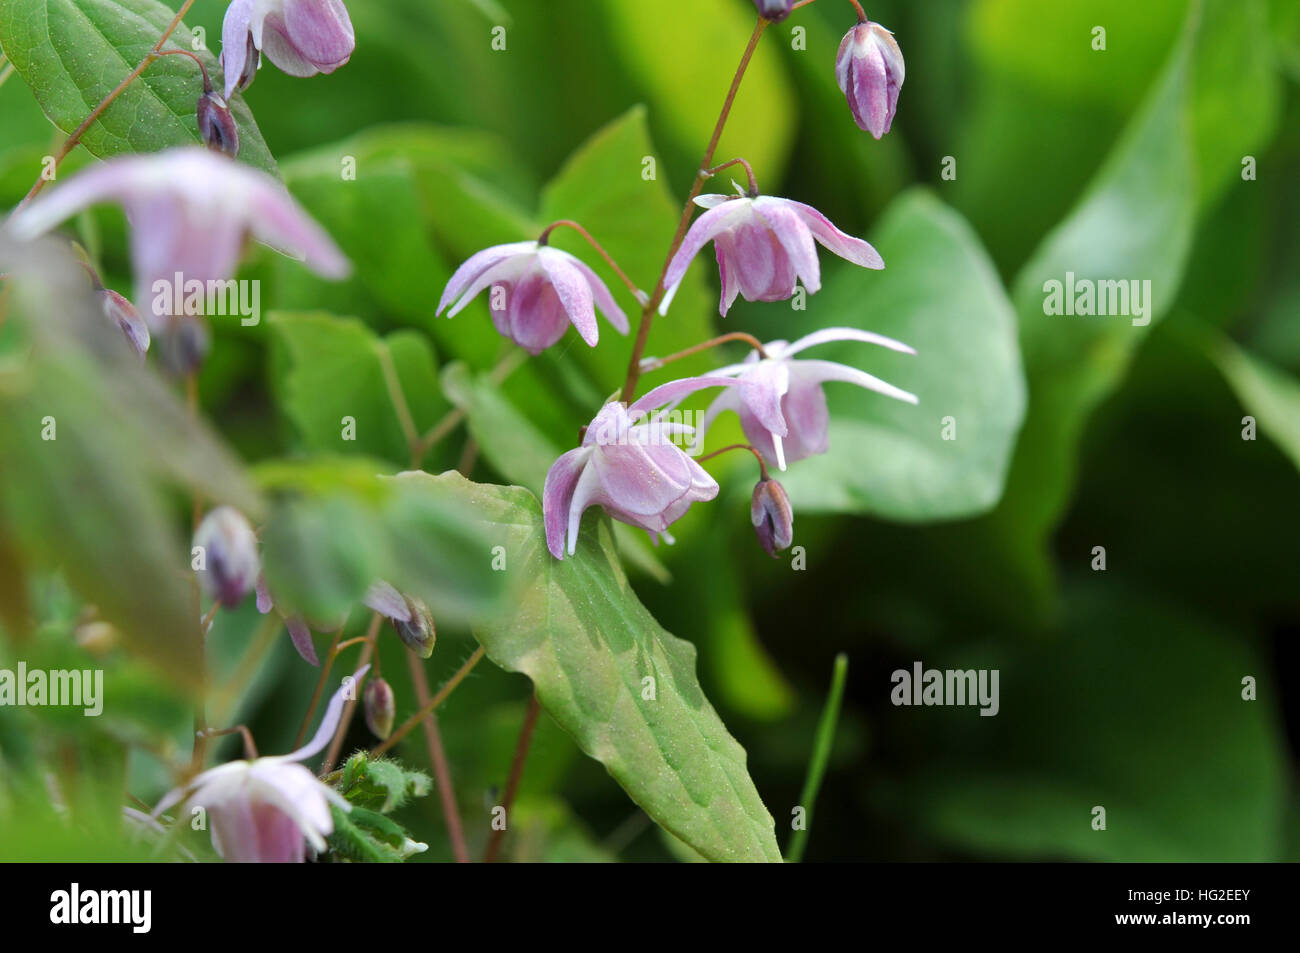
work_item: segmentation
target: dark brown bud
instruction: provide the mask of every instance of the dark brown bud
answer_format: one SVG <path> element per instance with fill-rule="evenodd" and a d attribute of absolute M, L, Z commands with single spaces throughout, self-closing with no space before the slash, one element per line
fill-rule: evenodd
<path fill-rule="evenodd" d="M 223 153 L 233 158 L 239 153 L 239 137 L 235 121 L 225 100 L 214 90 L 208 90 L 199 98 L 197 106 L 197 120 L 200 136 L 209 149 Z"/>
<path fill-rule="evenodd" d="M 778 552 L 790 546 L 793 538 L 793 517 L 791 505 L 785 490 L 777 480 L 764 479 L 757 484 L 752 497 L 751 518 L 758 538 L 765 551 L 775 558 Z"/>

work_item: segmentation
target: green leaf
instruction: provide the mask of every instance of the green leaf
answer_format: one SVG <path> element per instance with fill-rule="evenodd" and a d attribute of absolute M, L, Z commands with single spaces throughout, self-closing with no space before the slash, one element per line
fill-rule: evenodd
<path fill-rule="evenodd" d="M 280 401 L 308 448 L 338 454 L 357 454 L 410 464 L 410 451 L 400 420 L 394 394 L 389 389 L 385 366 L 388 361 L 410 409 L 417 432 L 422 434 L 435 424 L 446 406 L 439 393 L 434 356 L 424 336 L 412 331 L 397 332 L 381 340 L 358 319 L 337 317 L 324 313 L 274 313 L 267 320 L 287 351 L 287 365 L 280 379 Z"/>
<path fill-rule="evenodd" d="M 66 133 L 71 133 L 154 47 L 176 13 L 158 0 L 7 0 L 0 10 L 0 45 L 51 121 Z M 203 89 L 198 65 L 185 56 L 167 56 L 149 66 L 84 133 L 81 144 L 101 159 L 125 153 L 158 151 L 167 147 L 200 143 L 195 108 Z M 240 160 L 274 174 L 277 167 L 246 104 L 238 95 L 231 106 L 240 136 Z M 182 23 L 173 33 L 166 48 L 192 51 L 204 62 L 215 87 L 223 84 L 216 58 L 207 49 L 196 49 L 193 35 Z"/>
<path fill-rule="evenodd" d="M 702 693 L 695 674 L 695 647 L 663 630 L 634 595 L 618 563 L 607 521 L 588 519 L 575 556 L 556 561 L 546 549 L 541 508 L 527 489 L 474 484 L 451 472 L 438 477 L 407 473 L 394 480 L 422 487 L 475 513 L 506 554 L 507 570 L 517 587 L 509 612 L 476 626 L 475 634 L 494 663 L 530 677 L 541 704 L 653 819 L 710 859 L 722 861 L 780 861 L 773 822 L 747 773 L 745 752 L 729 733 Z M 654 686 L 654 700 L 646 698 L 648 684 Z"/>
<path fill-rule="evenodd" d="M 975 235 L 963 218 L 925 192 L 910 192 L 892 206 L 873 239 L 888 265 L 880 274 L 841 268 L 811 304 L 807 331 L 838 325 L 868 329 L 900 340 L 916 349 L 915 357 L 857 343 L 827 345 L 801 356 L 857 366 L 919 396 L 919 405 L 906 404 L 847 384 L 826 384 L 831 423 L 829 453 L 795 463 L 782 478 L 797 512 L 854 512 L 907 520 L 931 520 L 973 515 L 992 507 L 1001 495 L 1009 459 L 1024 412 L 1025 395 L 1012 306 Z M 950 416 L 955 424 L 955 440 L 946 423 Z"/>
<path fill-rule="evenodd" d="M 1257 862 L 1277 859 L 1288 785 L 1285 746 L 1270 667 L 1248 644 L 1243 632 L 1227 631 L 1129 592 L 1117 595 L 1105 586 L 1068 593 L 1069 621 L 1062 637 L 1009 654 L 1005 645 L 976 658 L 946 663 L 960 669 L 989 665 L 1000 670 L 1001 704 L 997 717 L 981 718 L 968 706 L 926 710 L 930 726 L 948 729 L 944 742 L 926 739 L 926 749 L 943 769 L 923 772 L 903 793 L 935 834 L 966 849 L 1025 859 L 1076 859 L 1125 862 Z M 1258 701 L 1243 700 L 1243 676 L 1258 678 Z M 1093 830 L 1094 807 L 1106 810 L 1106 830 Z"/>
<path fill-rule="evenodd" d="M 19 545 L 14 555 L 26 568 L 60 566 L 75 589 L 121 630 L 128 643 L 186 687 L 195 687 L 198 638 L 191 598 L 187 530 L 173 519 L 176 487 L 212 502 L 229 502 L 256 521 L 263 505 L 235 459 L 176 398 L 173 388 L 140 362 L 91 297 L 84 273 L 59 242 L 12 247 L 0 239 L 0 271 L 10 274 L 6 333 L 23 341 L 0 360 L 0 523 Z"/>
<path fill-rule="evenodd" d="M 412 797 L 424 797 L 432 790 L 432 780 L 422 772 L 406 768 L 391 759 L 372 760 L 363 752 L 359 752 L 347 760 L 340 783 L 340 792 L 353 805 L 373 808 L 383 814 L 388 814 L 404 806 Z"/>
<path fill-rule="evenodd" d="M 652 16 L 637 4 L 617 3 L 604 5 L 610 31 L 622 60 L 654 98 L 658 113 L 679 144 L 696 162 L 710 136 L 756 20 L 752 6 L 720 0 L 656 0 Z M 772 44 L 782 41 L 773 27 L 750 63 L 718 151 L 720 162 L 744 154 L 754 166 L 761 182 L 779 181 L 797 128 L 796 106 L 782 59 Z"/>
<path fill-rule="evenodd" d="M 332 487 L 327 482 L 332 466 L 275 464 L 270 472 L 278 492 L 262 533 L 264 570 L 272 593 L 284 612 L 297 612 L 320 624 L 333 623 L 358 604 L 372 583 L 381 579 L 428 603 L 438 621 L 469 622 L 496 608 L 505 585 L 501 573 L 492 571 L 489 538 L 469 515 L 423 487 L 381 476 L 374 464 L 368 477 L 363 473 L 364 462 L 356 461 L 356 468 L 340 467 L 338 483 Z"/>
<path fill-rule="evenodd" d="M 1005 589 L 1045 598 L 1051 581 L 1045 545 L 1071 495 L 1079 443 L 1090 414 L 1121 381 L 1140 342 L 1176 299 L 1191 243 L 1196 197 L 1190 128 L 1186 106 L 1189 93 L 1188 64 L 1193 33 L 1189 29 L 1143 107 L 1073 213 L 1049 235 L 1015 281 L 1014 293 L 1030 395 L 1028 412 L 1012 465 L 1003 502 L 983 525 L 993 545 L 1001 551 L 1017 581 Z M 1065 282 L 1069 272 L 1078 280 L 1149 281 L 1147 325 L 1129 316 L 1087 317 L 1045 314 L 1049 281 Z"/>
<path fill-rule="evenodd" d="M 1247 412 L 1255 417 L 1260 430 L 1269 436 L 1296 466 L 1300 469 L 1300 382 L 1294 377 L 1238 347 L 1226 336 L 1216 335 L 1205 344 L 1208 355 L 1220 370 Z"/>

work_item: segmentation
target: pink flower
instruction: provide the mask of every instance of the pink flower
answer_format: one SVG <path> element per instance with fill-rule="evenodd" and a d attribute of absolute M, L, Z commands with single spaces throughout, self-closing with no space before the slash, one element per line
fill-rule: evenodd
<path fill-rule="evenodd" d="M 890 397 L 916 404 L 916 396 L 855 368 L 829 361 L 793 359 L 793 355 L 813 346 L 834 341 L 856 341 L 875 344 L 906 354 L 916 353 L 907 345 L 875 333 L 849 328 L 828 328 L 808 335 L 792 343 L 778 340 L 764 345 L 765 360 L 752 350 L 744 362 L 712 371 L 713 376 L 734 378 L 738 385 L 721 393 L 706 411 L 695 440 L 701 442 L 707 429 L 722 411 L 736 410 L 747 438 L 766 460 L 784 470 L 789 462 L 826 452 L 829 447 L 828 427 L 829 416 L 822 384 L 829 381 L 845 381 Z"/>
<path fill-rule="evenodd" d="M 138 305 L 151 300 L 145 316 L 155 334 L 169 329 L 173 301 L 185 293 L 177 284 L 226 280 L 234 274 L 249 236 L 302 261 L 328 279 L 346 277 L 351 265 L 327 234 L 314 222 L 281 185 L 265 173 L 198 146 L 113 158 L 85 170 L 13 214 L 8 226 L 18 239 L 32 239 L 88 206 L 105 200 L 121 203 L 131 223 L 131 249 Z"/>
<path fill-rule="evenodd" d="M 498 332 L 535 355 L 556 343 L 571 323 L 590 347 L 599 341 L 595 305 L 620 333 L 627 334 L 629 321 L 602 280 L 584 262 L 565 252 L 532 240 L 489 248 L 472 256 L 455 272 L 444 291 L 437 310 L 438 316 L 455 301 L 447 317 L 455 317 L 478 293 L 490 288 L 489 306 Z"/>
<path fill-rule="evenodd" d="M 776 301 L 792 298 L 799 280 L 810 294 L 820 290 L 820 269 L 815 242 L 854 264 L 873 269 L 884 269 L 883 260 L 870 244 L 841 232 L 818 211 L 809 206 L 791 200 L 767 196 L 702 195 L 695 203 L 708 210 L 695 221 L 665 274 L 666 293 L 658 311 L 665 315 L 690 263 L 709 241 L 714 242 L 721 278 L 720 314 L 725 316 L 739 294 L 749 301 Z"/>
<path fill-rule="evenodd" d="M 617 401 L 606 404 L 587 428 L 581 447 L 561 455 L 548 472 L 543 493 L 543 506 L 548 548 L 558 560 L 568 556 L 575 552 L 582 513 L 592 505 L 602 505 L 613 519 L 647 530 L 656 543 L 660 535 L 672 543 L 667 527 L 684 515 L 693 502 L 712 500 L 720 490 L 714 479 L 672 441 L 674 437 L 692 433 L 694 428 L 661 420 L 649 413 L 667 402 L 678 401 L 696 390 L 735 383 L 728 378 L 702 377 L 674 381 L 654 389 L 629 406 Z"/>
<path fill-rule="evenodd" d="M 878 140 L 889 131 L 895 115 L 899 93 L 905 77 L 904 60 L 900 49 L 891 32 L 878 24 L 863 21 L 854 27 L 844 38 L 837 54 L 836 73 L 838 83 L 846 97 L 856 122 L 861 129 L 869 132 Z"/>
<path fill-rule="evenodd" d="M 332 697 L 314 738 L 304 747 L 287 755 L 233 761 L 203 772 L 186 785 L 168 792 L 150 815 L 155 819 L 183 800 L 185 809 L 205 808 L 211 827 L 213 847 L 225 861 L 240 863 L 287 863 L 304 861 L 307 843 L 317 852 L 326 850 L 326 837 L 334 830 L 330 804 L 345 812 L 351 809 L 348 802 L 299 763 L 324 749 L 336 731 L 345 702 L 355 697 L 356 688 L 370 666 L 362 667 Z"/>
<path fill-rule="evenodd" d="M 221 62 L 225 76 L 226 99 L 252 83 L 262 52 L 287 75 L 303 77 L 332 72 L 348 62 L 355 47 L 355 33 L 343 0 L 233 0 L 223 21 Z"/>

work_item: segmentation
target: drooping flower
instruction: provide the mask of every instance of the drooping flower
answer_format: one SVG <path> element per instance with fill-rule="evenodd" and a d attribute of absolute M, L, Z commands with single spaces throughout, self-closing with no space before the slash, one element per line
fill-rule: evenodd
<path fill-rule="evenodd" d="M 300 763 L 325 748 L 336 731 L 346 701 L 355 698 L 356 686 L 370 668 L 365 665 L 341 686 L 332 697 L 314 738 L 305 746 L 287 755 L 233 761 L 211 769 L 165 795 L 151 814 L 154 819 L 183 801 L 185 810 L 202 807 L 210 820 L 213 847 L 226 862 L 253 863 L 284 863 L 304 861 L 308 844 L 318 853 L 326 848 L 325 838 L 334 830 L 330 804 L 346 812 L 351 810 L 349 803 Z"/>
<path fill-rule="evenodd" d="M 355 48 L 355 33 L 343 0 L 233 0 L 223 20 L 221 62 L 225 76 L 226 99 L 251 84 L 263 54 L 286 74 L 297 77 L 307 77 L 321 73 L 330 73 L 348 62 Z"/>
<path fill-rule="evenodd" d="M 820 344 L 836 341 L 855 341 L 875 344 L 910 355 L 915 350 L 891 338 L 852 328 L 828 328 L 812 333 L 791 343 L 777 340 L 764 345 L 765 359 L 752 350 L 744 362 L 710 372 L 715 376 L 734 378 L 738 385 L 721 393 L 706 411 L 698 430 L 697 443 L 720 413 L 727 410 L 737 411 L 747 440 L 769 462 L 784 470 L 787 463 L 825 452 L 829 447 L 829 414 L 822 385 L 829 381 L 845 381 L 901 401 L 917 404 L 917 397 L 857 368 L 830 361 L 794 359 L 794 355 Z"/>
<path fill-rule="evenodd" d="M 904 61 L 900 48 L 891 31 L 874 22 L 858 23 L 844 38 L 837 53 L 836 74 L 838 84 L 846 97 L 857 125 L 863 130 L 869 132 L 878 140 L 889 131 L 896 112 L 898 98 L 905 75 Z"/>
<path fill-rule="evenodd" d="M 721 279 L 720 315 L 725 316 L 739 294 L 749 301 L 775 301 L 791 299 L 800 280 L 810 294 L 820 290 L 820 268 L 815 242 L 841 257 L 865 268 L 884 269 L 884 262 L 871 244 L 843 233 L 816 209 L 796 201 L 768 196 L 729 196 L 713 194 L 697 197 L 696 204 L 708 210 L 695 221 L 670 264 L 663 281 L 667 290 L 659 309 L 661 315 L 665 314 L 692 261 L 708 242 L 714 241 Z"/>
<path fill-rule="evenodd" d="M 594 307 L 598 307 L 605 317 L 622 334 L 628 333 L 628 320 L 601 279 L 585 263 L 571 254 L 534 240 L 491 247 L 472 256 L 454 273 L 443 294 L 436 312 L 439 316 L 455 301 L 447 317 L 453 317 L 483 290 L 490 289 L 489 307 L 498 332 L 535 355 L 559 341 L 571 322 L 587 345 L 595 347 L 599 334 Z"/>
<path fill-rule="evenodd" d="M 12 215 L 7 226 L 20 239 L 33 239 L 89 205 L 108 200 L 122 204 L 131 223 L 131 247 L 137 307 L 150 300 L 145 316 L 155 334 L 167 331 L 173 323 L 174 300 L 183 298 L 190 283 L 226 280 L 233 275 L 249 236 L 300 260 L 326 278 L 343 278 L 351 267 L 337 246 L 277 181 L 267 174 L 197 145 L 109 159 L 76 175 Z"/>
<path fill-rule="evenodd" d="M 252 528 L 244 516 L 232 507 L 223 505 L 212 509 L 201 522 L 194 535 L 193 545 L 197 551 L 196 558 L 202 557 L 195 567 L 201 585 L 210 598 L 229 608 L 235 608 L 255 586 L 261 570 L 256 537 Z"/>
<path fill-rule="evenodd" d="M 548 472 L 542 496 L 548 548 L 558 560 L 575 552 L 582 513 L 592 505 L 602 505 L 613 518 L 648 531 L 656 543 L 659 536 L 673 542 L 666 529 L 689 509 L 692 502 L 712 500 L 718 493 L 718 484 L 673 441 L 677 437 L 694 433 L 690 426 L 662 420 L 651 411 L 700 389 L 734 384 L 729 377 L 703 377 L 678 380 L 655 388 L 629 406 L 617 401 L 606 404 L 587 428 L 581 446 L 560 456 Z"/>
<path fill-rule="evenodd" d="M 787 493 L 778 481 L 764 477 L 755 487 L 751 502 L 751 520 L 763 549 L 775 559 L 780 551 L 789 547 L 793 540 L 793 512 Z"/>
<path fill-rule="evenodd" d="M 400 638 L 419 657 L 427 660 L 432 654 L 436 640 L 436 627 L 428 606 L 419 598 L 404 595 L 387 582 L 380 580 L 371 586 L 363 600 L 365 605 L 389 619 Z"/>

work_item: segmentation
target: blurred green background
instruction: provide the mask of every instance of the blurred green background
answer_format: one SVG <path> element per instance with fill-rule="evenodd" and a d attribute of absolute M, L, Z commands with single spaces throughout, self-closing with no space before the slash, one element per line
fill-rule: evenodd
<path fill-rule="evenodd" d="M 749 158 L 765 191 L 805 201 L 880 248 L 888 269 L 868 276 L 824 254 L 825 289 L 803 311 L 744 301 L 719 321 L 710 253 L 652 334 L 649 353 L 665 354 L 721 328 L 792 339 L 818 327 L 853 324 L 897 336 L 918 348 L 917 358 L 828 350 L 919 394 L 918 409 L 831 389 L 832 453 L 789 471 L 806 570 L 762 554 L 747 520 L 753 466 L 725 457 L 715 467 L 723 493 L 674 527 L 679 543 L 631 561 L 636 592 L 666 629 L 698 645 L 702 687 L 746 752 L 757 787 L 786 844 L 836 652 L 849 655 L 849 689 L 808 846 L 807 861 L 999 859 L 1174 861 L 1300 860 L 1297 748 L 1300 744 L 1300 504 L 1300 96 L 1300 3 L 1295 0 L 925 0 L 870 3 L 868 15 L 895 31 L 908 67 L 893 131 L 880 143 L 856 128 L 833 78 L 835 51 L 854 14 L 842 0 L 821 0 L 767 31 L 717 156 Z M 351 63 L 333 75 L 295 81 L 266 66 L 245 96 L 288 185 L 358 264 L 354 278 L 334 286 L 261 249 L 243 275 L 262 279 L 264 307 L 355 316 L 407 356 L 422 428 L 454 404 L 472 407 L 479 481 L 528 483 L 538 474 L 517 457 L 521 444 L 565 450 L 621 376 L 631 345 L 607 328 L 595 352 L 564 342 L 508 377 L 500 407 L 481 380 L 501 351 L 482 301 L 451 321 L 432 316 L 447 276 L 475 249 L 529 236 L 558 216 L 580 218 L 644 288 L 652 284 L 754 15 L 750 0 L 396 0 L 351 4 L 359 44 Z M 395 422 L 353 447 L 338 447 L 331 385 L 358 401 L 386 399 L 366 361 L 325 370 L 306 366 L 313 342 L 343 331 L 295 314 L 248 329 L 220 322 L 201 383 L 203 409 L 237 452 L 253 463 L 304 451 L 357 452 L 403 468 L 406 452 Z M 166 784 L 156 738 L 184 751 L 189 709 L 159 677 L 115 649 L 103 662 L 118 702 L 98 724 L 0 708 L 0 765 L 37 765 L 76 750 L 87 804 L 101 783 L 153 802 Z M 651 826 L 607 775 L 544 714 L 525 774 L 509 856 L 523 860 L 686 859 L 683 847 Z M 527 701 L 527 680 L 482 665 L 439 712 L 471 845 L 480 850 Z M 264 752 L 288 751 L 317 676 L 248 606 L 218 618 L 211 640 L 217 686 L 255 664 L 252 691 L 213 713 L 213 722 L 247 720 Z M 1065 273 L 1153 280 L 1156 321 L 1042 316 L 1042 280 Z M 15 78 L 0 88 L 0 207 L 16 204 L 56 138 L 29 91 Z M 890 672 L 925 666 L 1000 670 L 1001 713 L 890 705 Z M 67 659 L 80 604 L 56 578 L 31 583 L 40 629 L 25 658 Z M 36 823 L 0 834 L 1 856 L 115 856 L 115 840 L 58 839 Z M 100 209 L 77 225 L 117 288 L 130 289 L 122 216 Z M 436 795 L 401 816 L 435 861 L 450 857 Z M 468 633 L 443 625 L 429 675 L 436 686 L 473 648 Z M 416 707 L 399 642 L 381 639 L 401 721 Z M 199 0 L 187 21 L 218 40 L 223 4 Z M 461 460 L 463 430 L 425 462 L 434 473 Z M 422 738 L 401 745 L 402 760 L 429 767 Z M 341 157 L 357 160 L 355 188 L 337 188 Z M 0 793 L 0 831 L 20 799 Z M 1242 440 L 1243 416 L 1257 418 L 1259 439 Z M 952 415 L 959 437 L 941 442 L 941 418 Z M 1107 808 L 1107 830 L 1091 828 L 1096 805 Z M 1258 700 L 1241 699 L 1246 676 L 1257 680 Z M 642 179 L 643 157 L 654 156 L 657 179 Z M 740 434 L 732 418 L 710 442 Z M 359 722 L 348 743 L 368 743 Z"/>

